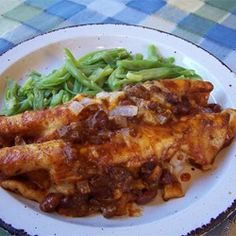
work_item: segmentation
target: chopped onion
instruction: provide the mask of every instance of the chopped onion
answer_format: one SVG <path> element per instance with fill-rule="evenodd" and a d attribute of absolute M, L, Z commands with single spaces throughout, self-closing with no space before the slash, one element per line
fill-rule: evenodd
<path fill-rule="evenodd" d="M 79 102 L 83 105 L 86 106 L 98 103 L 96 100 L 90 98 L 84 97 L 86 98 L 84 98 Z"/>
<path fill-rule="evenodd" d="M 138 111 L 138 107 L 133 105 L 127 105 L 123 106 L 118 106 L 109 113 L 110 116 L 121 116 L 132 117 L 137 115 Z"/>
<path fill-rule="evenodd" d="M 77 115 L 82 111 L 84 107 L 80 102 L 76 101 L 72 101 L 72 102 L 69 106 L 70 111 L 74 113 L 76 115 Z"/>
<path fill-rule="evenodd" d="M 117 102 L 120 98 L 124 97 L 124 92 L 122 91 L 116 91 L 111 93 L 107 92 L 101 92 L 96 95 L 96 98 L 100 99 L 104 99 L 108 100 L 110 104 L 117 104 Z"/>
<path fill-rule="evenodd" d="M 159 123 L 162 124 L 163 124 L 167 122 L 168 121 L 168 117 L 165 116 L 161 114 L 158 115 Z"/>
<path fill-rule="evenodd" d="M 99 102 L 93 99 L 88 98 L 84 98 L 80 101 L 72 101 L 70 105 L 69 104 L 69 109 L 76 115 L 78 115 L 86 106 L 94 104 L 99 104 Z"/>
<path fill-rule="evenodd" d="M 104 99 L 108 98 L 114 100 L 112 99 L 116 99 L 122 96 L 124 96 L 124 92 L 122 91 L 115 91 L 111 93 L 109 92 L 101 92 L 97 94 L 96 93 L 96 98 L 106 98 Z"/>
<path fill-rule="evenodd" d="M 105 99 L 109 98 L 110 94 L 109 92 L 101 92 L 96 94 L 96 98 L 101 99 Z"/>

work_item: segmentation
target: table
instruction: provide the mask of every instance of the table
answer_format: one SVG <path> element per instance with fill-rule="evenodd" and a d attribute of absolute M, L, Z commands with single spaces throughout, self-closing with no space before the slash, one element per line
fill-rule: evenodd
<path fill-rule="evenodd" d="M 0 0 L 0 54 L 1 54 L 23 41 L 45 32 L 59 28 L 74 25 L 92 23 L 122 23 L 140 25 L 151 27 L 172 33 L 188 40 L 198 45 L 207 50 L 221 60 L 236 73 L 236 0 L 142 0 Z M 233 223 L 236 213 L 234 213 L 218 227 L 213 231 L 208 233 L 208 236 L 217 235 L 236 235 L 236 227 Z M 7 235 L 4 230 L 0 228 L 0 235 Z"/>

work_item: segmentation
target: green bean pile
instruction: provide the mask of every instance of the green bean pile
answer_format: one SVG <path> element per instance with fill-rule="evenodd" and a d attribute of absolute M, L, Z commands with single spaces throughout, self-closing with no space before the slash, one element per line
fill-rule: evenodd
<path fill-rule="evenodd" d="M 0 115 L 12 115 L 21 113 L 27 110 L 38 110 L 64 103 L 69 101 L 76 95 L 80 93 L 94 95 L 102 91 L 113 91 L 122 89 L 122 87 L 128 84 L 141 82 L 149 80 L 155 80 L 169 78 L 201 78 L 192 70 L 175 65 L 173 57 L 165 58 L 160 55 L 157 49 L 154 45 L 149 45 L 147 51 L 146 59 L 142 54 L 138 53 L 134 55 L 123 48 L 108 49 L 91 52 L 78 59 L 75 58 L 69 49 L 65 48 L 65 61 L 62 67 L 53 71 L 46 76 L 34 71 L 28 75 L 23 85 L 19 85 L 15 80 L 7 80 L 7 86 L 4 98 L 4 105 Z"/>

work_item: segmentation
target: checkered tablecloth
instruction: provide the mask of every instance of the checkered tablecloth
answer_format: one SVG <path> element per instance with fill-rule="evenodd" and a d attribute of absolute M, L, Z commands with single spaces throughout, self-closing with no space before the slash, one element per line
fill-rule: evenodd
<path fill-rule="evenodd" d="M 0 54 L 24 40 L 44 32 L 57 28 L 73 25 L 91 23 L 125 23 L 143 25 L 167 31 L 189 40 L 199 45 L 212 53 L 228 65 L 232 70 L 236 72 L 236 0 L 157 0 L 58 0 L 0 0 Z"/>
<path fill-rule="evenodd" d="M 13 47 L 17 44 L 36 35 L 58 28 L 74 25 L 90 23 L 124 23 L 142 25 L 158 29 L 169 32 L 191 41 L 199 45 L 213 54 L 225 63 L 236 73 L 236 0 L 138 0 L 24 0 L 0 0 L 0 54 Z"/>

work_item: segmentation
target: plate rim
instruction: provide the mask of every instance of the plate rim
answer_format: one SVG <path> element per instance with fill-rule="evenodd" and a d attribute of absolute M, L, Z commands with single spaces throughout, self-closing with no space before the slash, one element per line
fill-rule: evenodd
<path fill-rule="evenodd" d="M 84 24 L 79 24 L 71 25 L 50 30 L 46 32 L 42 32 L 36 35 L 22 41 L 16 44 L 3 53 L 0 53 L 0 58 L 6 54 L 10 51 L 25 43 L 34 39 L 35 38 L 49 34 L 58 31 L 65 29 L 76 28 L 88 26 L 102 26 L 106 25 L 115 26 L 124 26 L 129 27 L 141 28 L 162 33 L 166 35 L 170 35 L 174 37 L 184 41 L 202 50 L 208 54 L 215 59 L 231 73 L 236 75 L 236 73 L 227 65 L 223 61 L 217 57 L 212 53 L 202 47 L 191 41 L 175 34 L 148 26 L 140 25 L 125 23 L 86 23 Z M 234 199 L 229 207 L 223 211 L 217 216 L 213 218 L 211 218 L 209 222 L 199 227 L 194 229 L 184 235 L 195 235 L 204 234 L 211 231 L 215 228 L 224 220 L 228 220 L 236 208 L 236 199 Z M 9 223 L 6 222 L 0 218 L 0 226 L 5 230 L 11 234 L 20 235 L 30 235 L 23 229 L 18 229 L 13 226 Z"/>

